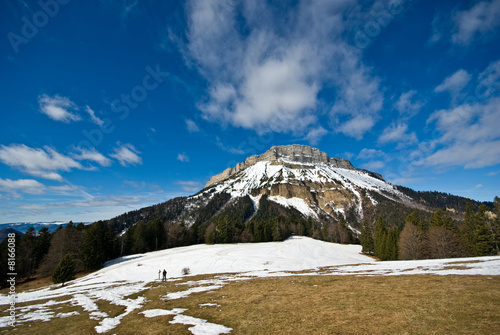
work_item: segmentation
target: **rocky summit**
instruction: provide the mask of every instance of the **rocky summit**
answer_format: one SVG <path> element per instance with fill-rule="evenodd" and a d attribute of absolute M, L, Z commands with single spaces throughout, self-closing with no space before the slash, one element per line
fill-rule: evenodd
<path fill-rule="evenodd" d="M 327 216 L 337 219 L 341 216 L 345 217 L 348 211 L 353 212 L 358 219 L 362 219 L 364 215 L 363 208 L 367 205 L 375 207 L 378 201 L 374 199 L 374 194 L 399 202 L 409 202 L 409 198 L 392 185 L 384 181 L 380 175 L 364 170 L 356 169 L 348 160 L 339 158 L 331 158 L 325 153 L 316 148 L 303 145 L 274 146 L 261 155 L 255 155 L 211 178 L 202 194 L 212 194 L 223 193 L 230 194 L 232 198 L 249 195 L 256 205 L 262 195 L 283 206 L 295 208 L 305 216 L 317 219 Z"/>

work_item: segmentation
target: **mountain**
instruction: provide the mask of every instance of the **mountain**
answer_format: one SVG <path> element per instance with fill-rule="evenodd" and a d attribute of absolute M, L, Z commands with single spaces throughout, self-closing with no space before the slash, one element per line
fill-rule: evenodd
<path fill-rule="evenodd" d="M 14 229 L 19 232 L 24 233 L 30 228 L 33 227 L 37 231 L 42 228 L 46 227 L 52 232 L 56 230 L 60 225 L 64 226 L 69 223 L 65 221 L 54 221 L 52 222 L 24 222 L 6 223 L 0 224 L 0 229 L 5 229 L 9 228 Z M 89 222 L 85 224 L 90 224 Z"/>
<path fill-rule="evenodd" d="M 422 218 L 428 218 L 437 207 L 447 211 L 457 219 L 461 218 L 466 202 L 472 202 L 476 209 L 480 204 L 472 200 L 436 192 L 418 192 L 386 182 L 380 174 L 356 168 L 347 159 L 333 158 L 316 148 L 303 145 L 274 146 L 262 154 L 248 157 L 245 161 L 214 176 L 206 183 L 205 188 L 193 196 L 176 198 L 163 203 L 127 213 L 108 221 L 116 231 L 124 233 L 139 222 L 150 223 L 155 220 L 164 223 L 168 236 L 164 242 L 167 246 L 205 242 L 242 242 L 280 240 L 294 234 L 306 235 L 334 242 L 356 242 L 363 218 L 372 224 L 380 214 L 391 224 L 403 228 L 405 216 L 416 210 Z"/>
<path fill-rule="evenodd" d="M 23 234 L 23 233 L 14 229 L 9 227 L 10 228 L 4 228 L 0 230 L 0 244 L 5 239 L 7 238 L 9 234 L 13 233 L 18 235 L 20 238 Z"/>

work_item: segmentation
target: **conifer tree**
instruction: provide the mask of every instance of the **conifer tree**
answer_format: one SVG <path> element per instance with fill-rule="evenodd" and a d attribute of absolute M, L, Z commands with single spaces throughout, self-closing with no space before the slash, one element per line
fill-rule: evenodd
<path fill-rule="evenodd" d="M 417 228 L 423 232 L 426 232 L 428 228 L 424 221 L 420 218 L 417 212 L 418 211 L 413 211 L 406 217 L 405 222 L 406 223 L 410 223 L 417 227 Z"/>
<path fill-rule="evenodd" d="M 493 243 L 497 253 L 499 253 L 500 251 L 500 199 L 497 195 L 494 200 L 494 212 L 496 216 L 492 222 Z"/>
<path fill-rule="evenodd" d="M 362 246 L 362 252 L 366 254 L 373 254 L 374 252 L 374 243 L 373 234 L 369 226 L 368 227 L 368 223 L 364 218 L 361 223 L 361 231 L 360 242 Z"/>
<path fill-rule="evenodd" d="M 384 219 L 380 216 L 379 216 L 376 222 L 374 230 L 374 253 L 378 258 L 382 260 L 383 259 L 385 255 L 385 251 L 387 230 L 387 225 Z"/>
<path fill-rule="evenodd" d="M 431 216 L 430 221 L 430 226 L 433 227 L 443 227 L 451 231 L 456 231 L 455 226 L 451 217 L 441 209 L 437 209 Z"/>
<path fill-rule="evenodd" d="M 83 266 L 87 270 L 95 270 L 100 268 L 104 263 L 107 260 L 106 255 L 106 244 L 111 241 L 106 241 L 106 235 L 105 226 L 103 221 L 98 221 L 87 228 L 84 239 L 82 249 Z"/>
<path fill-rule="evenodd" d="M 486 213 L 487 208 L 486 205 L 481 205 L 476 215 L 476 225 L 474 231 L 473 237 L 474 245 L 474 256 L 487 256 L 493 254 L 493 245 L 494 241 L 492 232 L 488 223 L 488 219 Z"/>
<path fill-rule="evenodd" d="M 70 254 L 66 254 L 59 263 L 52 276 L 52 279 L 55 284 L 60 283 L 64 286 L 64 283 L 71 280 L 75 279 L 75 265 L 72 258 L 71 258 Z"/>
<path fill-rule="evenodd" d="M 460 239 L 463 246 L 465 250 L 467 256 L 475 256 L 475 244 L 474 237 L 475 233 L 476 217 L 471 203 L 469 201 L 466 205 L 463 224 L 462 225 L 460 233 Z"/>

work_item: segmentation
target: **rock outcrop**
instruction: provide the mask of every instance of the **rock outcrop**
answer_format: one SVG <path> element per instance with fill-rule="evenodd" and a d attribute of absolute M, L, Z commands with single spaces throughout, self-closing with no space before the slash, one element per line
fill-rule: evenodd
<path fill-rule="evenodd" d="M 250 156 L 243 162 L 239 163 L 233 168 L 228 168 L 221 173 L 212 177 L 206 184 L 205 187 L 209 187 L 209 186 L 224 180 L 241 171 L 261 161 L 268 161 L 277 163 L 316 164 L 326 164 L 336 168 L 355 169 L 349 161 L 345 159 L 335 158 L 331 158 L 325 153 L 316 148 L 314 148 L 304 145 L 288 145 L 284 146 L 278 146 L 272 147 L 263 154 Z"/>

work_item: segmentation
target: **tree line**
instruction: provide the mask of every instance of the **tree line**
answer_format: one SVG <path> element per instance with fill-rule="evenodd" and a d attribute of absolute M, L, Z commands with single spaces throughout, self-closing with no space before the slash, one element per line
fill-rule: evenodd
<path fill-rule="evenodd" d="M 383 217 L 379 216 L 374 225 L 366 221 L 362 221 L 360 240 L 364 253 L 375 256 L 381 260 L 411 260 L 433 258 L 446 258 L 494 255 L 500 253 L 500 198 L 495 197 L 492 213 L 486 205 L 480 205 L 476 212 L 469 202 L 465 207 L 464 221 L 456 221 L 447 213 L 440 209 L 433 212 L 428 221 L 419 216 L 418 212 L 414 211 L 406 217 L 403 230 L 399 232 L 398 226 L 394 224 L 390 226 Z"/>

